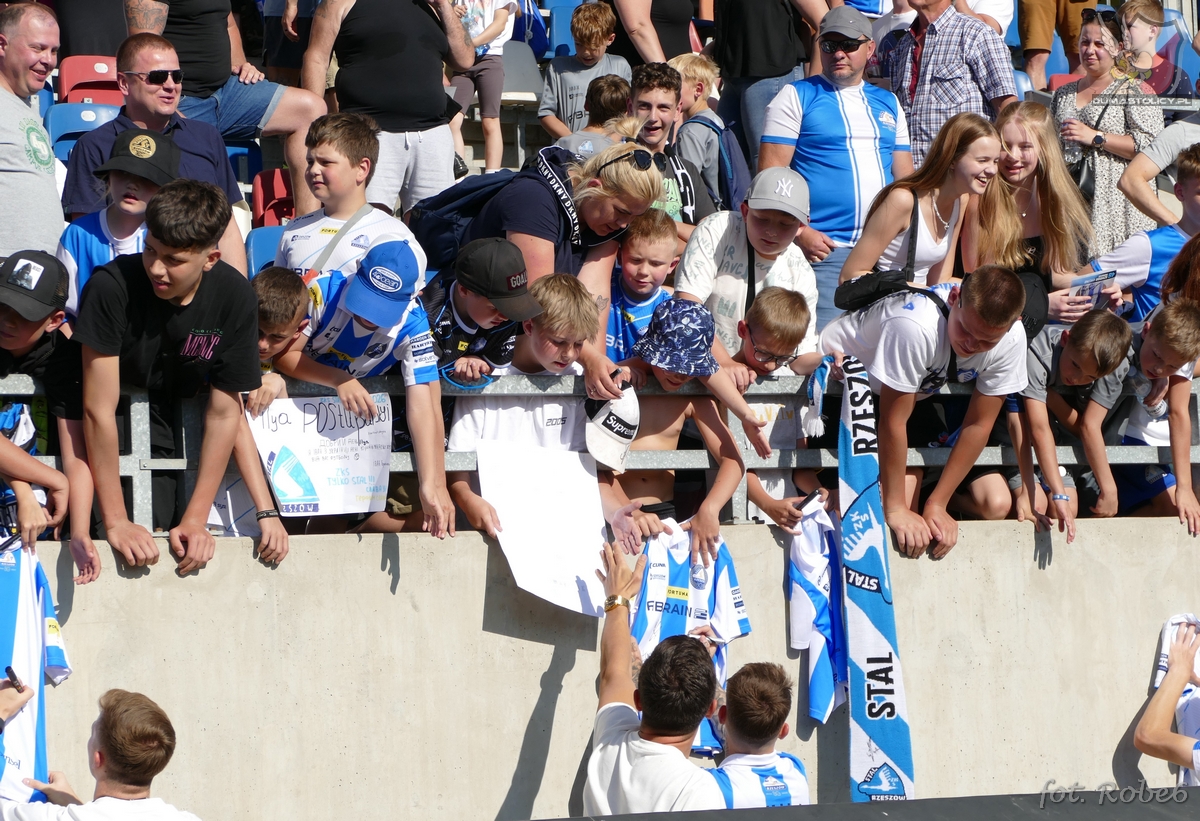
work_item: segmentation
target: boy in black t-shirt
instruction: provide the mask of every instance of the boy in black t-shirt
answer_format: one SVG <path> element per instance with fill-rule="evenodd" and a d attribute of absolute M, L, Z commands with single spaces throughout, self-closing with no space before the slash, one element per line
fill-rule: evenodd
<path fill-rule="evenodd" d="M 22 457 L 16 464 L 35 467 L 55 484 L 13 473 L 9 465 L 0 461 L 0 473 L 6 478 L 15 498 L 17 526 L 25 543 L 31 545 L 46 527 L 61 521 L 70 509 L 70 549 L 80 573 L 75 580 L 79 585 L 96 579 L 100 571 L 100 559 L 89 534 L 92 484 L 85 453 L 82 426 L 82 395 L 79 345 L 58 332 L 66 317 L 64 309 L 69 287 L 69 273 L 55 257 L 40 251 L 20 251 L 8 257 L 0 267 L 0 377 L 16 374 L 29 375 L 43 384 L 50 414 L 55 416 L 64 474 Z M 10 423 L 4 426 L 7 439 L 26 454 L 37 453 L 38 435 L 28 403 L 6 402 L 0 411 Z M 47 516 L 30 483 L 40 484 L 48 490 L 69 486 L 67 505 Z"/>
<path fill-rule="evenodd" d="M 514 344 L 519 324 L 542 313 L 542 308 L 528 292 L 525 262 L 520 249 L 506 239 L 493 237 L 475 240 L 464 246 L 458 254 L 453 271 L 446 271 L 425 289 L 421 297 L 434 337 L 439 369 L 453 365 L 455 378 L 475 381 L 512 361 Z"/>
<path fill-rule="evenodd" d="M 183 178 L 162 187 L 146 207 L 147 235 L 143 254 L 123 256 L 95 270 L 84 293 L 74 338 L 82 344 L 85 435 L 101 514 L 109 543 L 133 566 L 157 562 L 158 549 L 148 530 L 129 521 L 120 489 L 116 412 L 122 382 L 146 388 L 151 396 L 151 445 L 154 456 L 169 456 L 174 452 L 173 401 L 192 396 L 207 383 L 210 391 L 195 489 L 180 520 L 170 531 L 170 547 L 180 557 L 178 573 L 200 569 L 212 556 L 216 545 L 206 528 L 207 517 L 229 460 L 242 415 L 241 393 L 260 387 L 257 302 L 248 280 L 221 259 L 217 244 L 231 217 L 230 207 L 219 187 Z M 156 479 L 155 526 L 173 525 L 173 487 L 169 476 Z"/>

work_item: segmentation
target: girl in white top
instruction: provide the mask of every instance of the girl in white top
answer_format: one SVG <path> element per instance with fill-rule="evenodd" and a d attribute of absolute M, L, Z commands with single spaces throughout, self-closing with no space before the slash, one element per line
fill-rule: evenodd
<path fill-rule="evenodd" d="M 1018 236 L 1020 228 L 1011 199 L 991 184 L 996 176 L 1002 151 L 998 132 L 990 122 L 976 115 L 963 113 L 950 118 L 940 130 L 922 167 L 909 177 L 883 187 L 871 206 L 862 236 L 844 264 L 839 281 L 844 283 L 874 271 L 898 270 L 906 266 L 909 249 L 908 235 L 915 198 L 919 211 L 913 285 L 930 286 L 951 279 L 954 269 L 955 250 L 968 198 L 972 193 L 980 197 L 980 219 Z"/>

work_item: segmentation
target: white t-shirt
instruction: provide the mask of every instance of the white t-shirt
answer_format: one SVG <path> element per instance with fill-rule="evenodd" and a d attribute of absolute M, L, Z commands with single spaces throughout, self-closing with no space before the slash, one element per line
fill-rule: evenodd
<path fill-rule="evenodd" d="M 0 818 L 4 821 L 200 821 L 195 815 L 178 809 L 158 798 L 150 798 L 134 800 L 125 800 L 109 797 L 103 797 L 86 803 L 64 807 L 45 803 L 25 804 L 4 800 L 0 801 Z"/>
<path fill-rule="evenodd" d="M 675 275 L 675 290 L 696 296 L 713 314 L 717 335 L 731 354 L 740 349 L 741 341 L 737 334 L 737 323 L 744 318 L 747 292 L 747 242 L 744 221 L 739 211 L 721 211 L 707 217 L 696 226 L 683 254 Z M 809 330 L 795 353 L 802 354 L 817 350 L 816 309 L 818 297 L 815 274 L 799 248 L 792 243 L 774 260 L 765 260 L 755 253 L 755 282 L 756 294 L 766 287 L 775 286 L 798 292 L 806 298 L 810 314 Z"/>
<path fill-rule="evenodd" d="M 977 14 L 985 14 L 995 19 L 1001 27 L 1000 37 L 1005 37 L 1014 15 L 1014 5 L 1003 0 L 971 0 L 968 4 L 969 8 Z M 889 12 L 876 19 L 872 26 L 872 38 L 877 44 L 890 31 L 910 28 L 917 15 L 915 9 L 903 13 Z"/>
<path fill-rule="evenodd" d="M 900 393 L 916 393 L 918 401 L 933 394 L 945 383 L 951 350 L 946 328 L 947 321 L 934 301 L 916 294 L 896 294 L 884 298 L 862 310 L 845 313 L 826 326 L 821 335 L 821 350 L 826 353 L 837 351 L 856 357 L 868 370 L 872 391 L 878 394 L 884 384 Z M 982 395 L 999 396 L 1021 392 L 1027 386 L 1026 337 L 1022 324 L 1015 323 L 998 344 L 989 351 L 957 360 L 958 382 L 973 382 Z M 944 284 L 931 289 L 946 300 L 951 286 Z"/>
<path fill-rule="evenodd" d="M 517 444 L 527 444 L 545 448 L 581 452 L 586 450 L 585 432 L 586 416 L 583 398 L 565 395 L 528 396 L 485 395 L 457 397 L 447 450 L 451 452 L 473 452 L 479 440 L 500 441 Z M 493 369 L 491 376 L 528 375 L 510 365 Z M 576 362 L 563 375 L 583 375 L 582 367 Z"/>
<path fill-rule="evenodd" d="M 643 739 L 639 735 L 640 720 L 633 706 L 622 703 L 611 703 L 600 709 L 596 715 L 592 750 L 583 797 L 583 809 L 586 816 L 724 809 L 726 804 L 715 779 L 705 770 L 693 764 L 676 748 Z"/>
<path fill-rule="evenodd" d="M 1200 690 L 1189 684 L 1182 693 L 1175 710 L 1176 725 L 1179 733 L 1190 738 L 1197 739 L 1192 749 L 1192 764 L 1191 768 L 1181 767 L 1178 772 L 1177 781 L 1178 786 L 1189 787 L 1200 787 Z"/>
<path fill-rule="evenodd" d="M 511 39 L 519 6 L 512 0 L 459 0 L 455 5 L 465 6 L 466 13 L 462 20 L 472 38 L 477 37 L 493 23 L 497 10 L 506 9 L 509 14 L 503 31 L 488 43 L 475 49 L 476 56 L 502 56 L 504 44 Z"/>
<path fill-rule="evenodd" d="M 410 245 L 422 271 L 426 270 L 428 259 L 408 227 L 402 221 L 373 208 L 372 212 L 360 219 L 340 241 L 322 268 L 324 273 L 340 271 L 346 274 L 355 273 L 362 258 L 371 247 L 382 238 L 407 240 Z M 286 228 L 275 257 L 275 265 L 291 269 L 303 276 L 312 266 L 346 221 L 327 217 L 323 208 L 293 220 Z"/>

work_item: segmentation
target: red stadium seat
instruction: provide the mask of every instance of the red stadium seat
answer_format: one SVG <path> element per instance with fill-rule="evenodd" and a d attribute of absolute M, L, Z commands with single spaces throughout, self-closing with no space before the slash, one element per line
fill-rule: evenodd
<path fill-rule="evenodd" d="M 124 100 L 117 83 L 115 58 L 97 55 L 73 55 L 63 60 L 59 68 L 59 102 L 86 102 L 122 106 Z"/>
<path fill-rule="evenodd" d="M 286 170 L 275 169 L 261 172 L 255 175 L 252 186 L 252 226 L 257 227 L 280 225 L 295 217 L 295 206 L 290 177 Z"/>
<path fill-rule="evenodd" d="M 1055 91 L 1060 87 L 1071 82 L 1082 79 L 1082 75 L 1068 74 L 1055 74 L 1048 77 L 1048 89 L 1051 93 Z"/>

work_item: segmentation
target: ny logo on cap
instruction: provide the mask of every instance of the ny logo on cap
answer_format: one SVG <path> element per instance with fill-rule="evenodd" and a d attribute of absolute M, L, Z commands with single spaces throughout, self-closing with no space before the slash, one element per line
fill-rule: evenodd
<path fill-rule="evenodd" d="M 774 193 L 776 194 L 790 199 L 792 196 L 793 183 L 784 179 L 777 180 L 777 185 Z"/>

